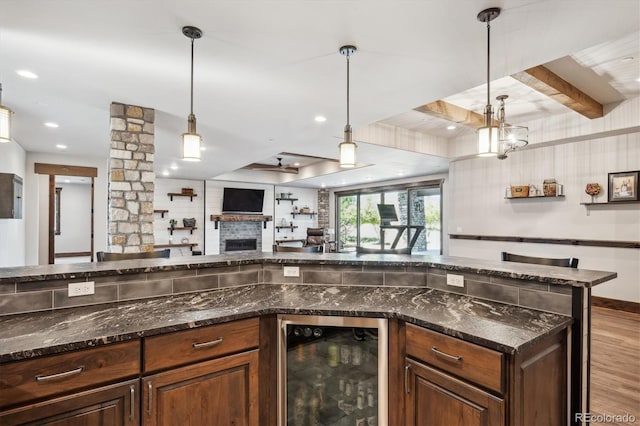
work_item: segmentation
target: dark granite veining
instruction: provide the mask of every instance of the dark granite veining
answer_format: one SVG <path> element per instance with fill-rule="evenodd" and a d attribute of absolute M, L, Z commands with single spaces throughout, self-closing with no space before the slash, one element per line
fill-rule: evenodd
<path fill-rule="evenodd" d="M 240 265 L 259 264 L 323 265 L 373 267 L 422 267 L 478 274 L 487 276 L 509 278 L 554 284 L 589 287 L 611 280 L 617 276 L 615 272 L 596 271 L 509 262 L 492 261 L 458 257 L 418 255 L 407 255 L 336 253 L 317 254 L 305 253 L 259 253 L 255 254 L 232 254 L 204 256 L 189 258 L 148 259 L 92 263 L 0 268 L 0 284 L 18 283 L 60 279 L 89 279 L 111 275 L 118 275 L 209 268 Z"/>
<path fill-rule="evenodd" d="M 568 327 L 573 320 L 569 317 L 423 288 L 409 288 L 283 284 L 261 284 L 167 297 L 11 316 L 0 318 L 0 363 L 89 347 L 266 314 L 287 313 L 314 315 L 335 315 L 398 318 L 507 353 L 514 353 L 522 350 L 545 336 Z"/>

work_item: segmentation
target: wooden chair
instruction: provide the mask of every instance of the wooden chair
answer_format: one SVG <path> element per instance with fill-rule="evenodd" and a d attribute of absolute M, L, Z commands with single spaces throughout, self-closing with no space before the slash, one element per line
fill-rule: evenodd
<path fill-rule="evenodd" d="M 170 250 L 171 249 L 167 248 L 162 250 L 148 252 L 134 253 L 111 253 L 99 251 L 96 253 L 98 262 L 109 261 L 124 260 L 137 259 L 160 258 L 170 258 Z"/>
<path fill-rule="evenodd" d="M 274 252 L 288 252 L 311 253 L 323 253 L 323 246 L 319 245 L 320 246 L 310 246 L 296 247 L 290 246 L 274 245 L 273 248 Z"/>
<path fill-rule="evenodd" d="M 307 236 L 303 244 L 305 246 L 323 246 L 325 242 L 325 228 L 307 228 Z"/>
<path fill-rule="evenodd" d="M 551 266 L 556 266 L 573 268 L 577 268 L 579 260 L 578 258 L 546 258 L 527 256 L 513 254 L 505 252 L 502 252 L 502 260 L 505 261 L 518 262 L 522 263 L 539 264 Z"/>

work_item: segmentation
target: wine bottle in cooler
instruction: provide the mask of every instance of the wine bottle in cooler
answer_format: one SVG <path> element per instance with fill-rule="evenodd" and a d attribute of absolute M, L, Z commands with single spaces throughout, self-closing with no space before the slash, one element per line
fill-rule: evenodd
<path fill-rule="evenodd" d="M 374 396 L 374 392 L 368 392 L 367 397 L 367 406 L 365 410 L 366 417 L 367 421 L 366 426 L 377 426 L 377 410 L 375 406 Z"/>
<path fill-rule="evenodd" d="M 359 392 L 356 399 L 356 407 L 354 412 L 355 414 L 355 426 L 367 426 L 367 419 L 365 409 L 365 404 L 364 400 L 365 400 L 364 392 Z"/>

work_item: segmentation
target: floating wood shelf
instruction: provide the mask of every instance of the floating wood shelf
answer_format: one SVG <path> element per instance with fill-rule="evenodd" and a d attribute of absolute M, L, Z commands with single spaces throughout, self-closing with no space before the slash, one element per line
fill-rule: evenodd
<path fill-rule="evenodd" d="M 156 210 L 155 208 L 154 213 L 158 213 L 161 214 L 161 218 L 164 218 L 165 213 L 168 213 L 169 210 L 157 209 Z"/>
<path fill-rule="evenodd" d="M 543 195 L 534 195 L 536 196 L 518 197 L 503 197 L 506 199 L 520 199 L 524 200 L 525 199 L 544 198 L 563 198 L 566 196 L 562 195 L 549 196 Z"/>
<path fill-rule="evenodd" d="M 298 226 L 292 225 L 288 225 L 286 226 L 275 226 L 276 230 L 279 232 L 280 229 L 290 229 L 292 233 L 294 230 L 294 229 L 298 228 Z"/>
<path fill-rule="evenodd" d="M 640 201 L 636 200 L 631 200 L 629 201 L 625 201 L 603 202 L 584 202 L 580 203 L 580 205 L 584 205 L 586 207 L 587 211 L 587 216 L 590 216 L 590 209 L 595 206 L 595 207 L 604 206 L 608 206 L 610 207 L 616 205 L 640 203 Z"/>
<path fill-rule="evenodd" d="M 318 213 L 314 212 L 292 212 L 291 215 L 295 218 L 296 215 L 307 215 L 311 217 L 315 216 Z"/>
<path fill-rule="evenodd" d="M 192 200 L 193 202 L 193 197 L 197 197 L 197 194 L 192 194 L 174 193 L 167 193 L 167 194 L 170 198 L 171 201 L 173 201 L 173 197 L 189 197 L 191 202 Z"/>
<path fill-rule="evenodd" d="M 170 234 L 173 235 L 173 231 L 178 230 L 186 230 L 190 231 L 190 234 L 193 234 L 193 230 L 197 229 L 197 227 L 172 227 L 174 228 L 169 227 L 168 230 L 170 230 Z"/>
<path fill-rule="evenodd" d="M 178 243 L 174 244 L 160 244 L 154 245 L 154 248 L 175 248 L 188 247 L 192 251 L 194 246 L 195 246 L 199 245 L 196 243 Z"/>
<path fill-rule="evenodd" d="M 258 215 L 224 214 L 222 215 L 210 215 L 210 220 L 215 223 L 215 229 L 218 229 L 219 226 L 219 222 L 262 222 L 265 230 L 268 222 L 273 220 L 272 216 L 268 215 Z"/>
<path fill-rule="evenodd" d="M 298 199 L 296 198 L 276 198 L 277 204 L 279 205 L 281 200 L 284 201 L 291 201 L 292 206 L 293 205 L 293 201 L 298 201 Z"/>
<path fill-rule="evenodd" d="M 276 244 L 289 243 L 303 243 L 307 240 L 303 239 L 288 239 L 284 238 L 286 239 L 276 239 L 275 242 Z"/>

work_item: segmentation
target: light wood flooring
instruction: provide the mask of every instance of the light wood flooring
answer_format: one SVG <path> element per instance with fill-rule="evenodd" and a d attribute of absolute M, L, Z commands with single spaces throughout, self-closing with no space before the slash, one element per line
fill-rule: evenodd
<path fill-rule="evenodd" d="M 601 414 L 616 415 L 629 414 L 635 416 L 635 422 L 631 423 L 617 422 L 605 423 L 609 425 L 627 425 L 631 424 L 640 425 L 640 314 L 598 307 L 592 307 L 591 374 L 591 415 Z"/>

